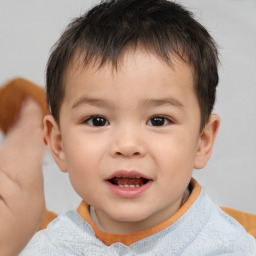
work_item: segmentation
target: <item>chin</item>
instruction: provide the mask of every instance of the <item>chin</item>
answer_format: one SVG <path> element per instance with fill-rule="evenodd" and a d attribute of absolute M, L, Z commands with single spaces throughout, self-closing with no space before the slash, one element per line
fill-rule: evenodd
<path fill-rule="evenodd" d="M 140 222 L 145 220 L 149 217 L 147 213 L 138 212 L 132 211 L 125 211 L 119 212 L 121 211 L 117 211 L 111 216 L 114 220 L 122 222 Z"/>

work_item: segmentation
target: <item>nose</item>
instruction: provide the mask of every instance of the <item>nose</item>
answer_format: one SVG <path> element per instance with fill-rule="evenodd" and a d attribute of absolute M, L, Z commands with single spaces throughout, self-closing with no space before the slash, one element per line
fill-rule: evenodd
<path fill-rule="evenodd" d="M 137 157 L 142 157 L 145 155 L 146 151 L 145 145 L 143 141 L 143 137 L 139 131 L 135 129 L 130 129 L 126 127 L 126 129 L 121 130 L 117 132 L 113 135 L 111 149 L 111 155 L 114 157 L 124 157 L 128 158 Z"/>

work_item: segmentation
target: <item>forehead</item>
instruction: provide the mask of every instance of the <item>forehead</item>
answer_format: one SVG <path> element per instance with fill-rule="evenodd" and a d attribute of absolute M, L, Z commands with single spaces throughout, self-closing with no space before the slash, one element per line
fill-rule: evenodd
<path fill-rule="evenodd" d="M 154 63 L 157 64 L 159 72 L 159 64 L 161 65 L 162 71 L 169 69 L 178 73 L 182 72 L 190 74 L 190 79 L 194 89 L 195 80 L 194 69 L 192 65 L 190 65 L 186 58 L 180 57 L 175 54 L 171 54 L 168 60 L 163 59 L 155 53 L 143 48 L 134 48 L 130 47 L 122 52 L 115 61 L 110 59 L 103 62 L 101 57 L 92 57 L 89 62 L 85 52 L 81 51 L 76 51 L 69 62 L 67 67 L 64 71 L 64 84 L 64 88 L 67 89 L 69 79 L 76 79 L 83 75 L 92 75 L 90 74 L 100 75 L 106 72 L 115 77 L 119 73 L 124 72 L 133 67 L 140 64 L 144 65 L 146 63 L 148 68 L 154 69 Z"/>
<path fill-rule="evenodd" d="M 64 83 L 64 102 L 77 100 L 81 95 L 90 94 L 94 97 L 98 96 L 111 98 L 114 101 L 118 102 L 122 95 L 126 93 L 133 97 L 133 95 L 140 96 L 146 98 L 152 98 L 154 96 L 163 98 L 164 94 L 168 91 L 175 92 L 179 98 L 184 99 L 190 95 L 195 98 L 194 87 L 194 81 L 193 68 L 177 56 L 170 56 L 171 62 L 168 63 L 155 54 L 142 50 L 134 50 L 130 49 L 122 54 L 118 60 L 117 67 L 110 61 L 101 66 L 100 61 L 94 60 L 85 66 L 84 61 L 84 53 L 76 53 L 70 62 L 65 74 Z M 142 90 L 143 94 L 137 93 Z M 132 90 L 133 94 L 129 91 Z"/>

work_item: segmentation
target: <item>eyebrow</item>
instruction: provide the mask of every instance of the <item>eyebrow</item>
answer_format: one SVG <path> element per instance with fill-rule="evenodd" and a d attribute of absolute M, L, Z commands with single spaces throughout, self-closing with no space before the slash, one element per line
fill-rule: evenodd
<path fill-rule="evenodd" d="M 151 106 L 155 106 L 170 105 L 183 108 L 185 106 L 179 101 L 174 98 L 170 97 L 166 98 L 154 99 L 147 99 L 140 104 L 142 106 L 147 106 L 147 107 Z M 87 104 L 95 106 L 106 107 L 112 107 L 114 104 L 104 99 L 93 98 L 87 97 L 81 97 L 72 105 L 72 109 L 74 109 L 80 106 L 80 105 Z"/>
<path fill-rule="evenodd" d="M 172 97 L 166 97 L 168 98 L 152 99 L 148 99 L 143 102 L 143 105 L 150 106 L 154 106 L 171 105 L 176 107 L 180 107 L 181 108 L 185 106 L 181 103 L 181 102 L 176 99 Z"/>
<path fill-rule="evenodd" d="M 103 99 L 94 98 L 86 97 L 82 97 L 80 98 L 72 105 L 72 109 L 74 109 L 80 106 L 81 105 L 86 104 L 95 106 L 108 107 L 112 106 L 113 104 L 110 102 Z"/>

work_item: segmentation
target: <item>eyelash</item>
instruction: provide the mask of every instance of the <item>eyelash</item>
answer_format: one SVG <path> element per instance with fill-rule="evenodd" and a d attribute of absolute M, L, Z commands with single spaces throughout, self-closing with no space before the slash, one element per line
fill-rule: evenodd
<path fill-rule="evenodd" d="M 165 126 L 171 123 L 172 123 L 174 122 L 170 119 L 164 116 L 158 115 L 156 115 L 152 117 L 147 121 L 147 124 L 151 121 L 152 124 L 152 120 L 155 119 L 155 121 L 159 122 L 160 120 L 160 125 L 149 125 L 152 126 L 160 127 Z M 163 121 L 164 123 L 161 122 Z"/>
<path fill-rule="evenodd" d="M 104 124 L 108 123 L 106 124 L 109 125 L 109 123 L 106 118 L 103 117 L 99 115 L 94 115 L 92 116 L 91 116 L 86 119 L 81 123 L 86 124 L 87 124 L 94 127 L 98 127 L 107 126 Z M 98 119 L 98 121 L 103 121 L 104 125 L 96 125 L 92 123 L 89 122 L 97 121 L 95 120 Z M 100 119 L 102 120 L 99 120 Z"/>
<path fill-rule="evenodd" d="M 101 127 L 106 126 L 110 124 L 108 120 L 102 116 L 98 115 L 94 115 L 89 117 L 82 122 L 82 124 L 87 124 L 94 127 Z M 151 123 L 150 127 L 151 126 L 160 127 L 165 126 L 173 122 L 172 120 L 164 116 L 158 115 L 154 115 L 156 116 L 152 116 L 146 123 L 148 126 L 150 121 Z M 154 126 L 152 123 L 152 120 L 155 119 L 154 121 L 159 122 L 157 123 L 161 125 L 157 125 L 156 122 Z M 95 122 L 93 121 L 100 122 L 99 125 L 95 125 L 97 124 L 92 122 Z"/>

